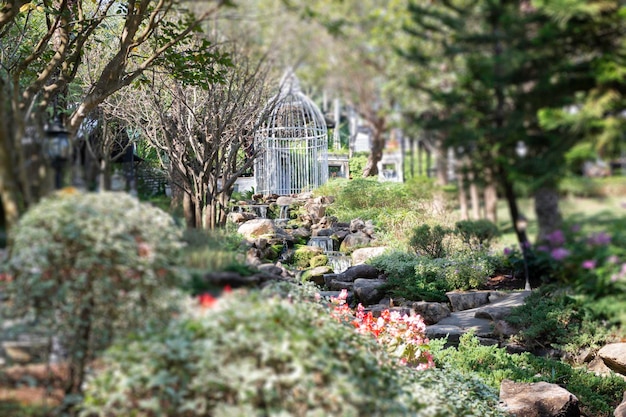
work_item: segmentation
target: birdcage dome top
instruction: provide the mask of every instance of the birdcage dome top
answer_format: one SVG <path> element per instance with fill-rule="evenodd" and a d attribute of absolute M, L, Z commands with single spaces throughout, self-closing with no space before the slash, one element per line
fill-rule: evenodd
<path fill-rule="evenodd" d="M 316 104 L 301 91 L 300 83 L 293 70 L 288 69 L 282 77 L 278 94 L 270 100 L 268 106 L 272 106 L 267 118 L 259 133 L 264 136 L 286 138 L 300 138 L 326 136 L 327 128 L 324 116 Z"/>

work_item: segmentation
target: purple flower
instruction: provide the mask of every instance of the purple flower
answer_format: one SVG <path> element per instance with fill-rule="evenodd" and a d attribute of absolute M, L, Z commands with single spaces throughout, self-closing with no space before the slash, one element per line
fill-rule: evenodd
<path fill-rule="evenodd" d="M 509 256 L 512 252 L 511 248 L 505 247 L 503 251 L 503 253 L 505 256 Z"/>
<path fill-rule="evenodd" d="M 560 261 L 564 259 L 568 256 L 570 255 L 570 251 L 564 248 L 560 247 L 561 248 L 556 248 L 551 251 L 551 257 L 556 260 Z"/>
<path fill-rule="evenodd" d="M 619 259 L 617 255 L 614 254 L 607 258 L 607 262 L 611 264 L 617 264 L 619 261 Z"/>
<path fill-rule="evenodd" d="M 593 270 L 596 266 L 596 260 L 586 260 L 584 261 L 583 261 L 582 265 L 581 265 L 583 269 Z"/>
<path fill-rule="evenodd" d="M 547 246 L 545 245 L 541 245 L 537 247 L 537 250 L 540 251 L 545 252 L 549 252 L 550 250 L 551 249 Z"/>
<path fill-rule="evenodd" d="M 551 233 L 546 236 L 546 240 L 550 243 L 550 245 L 554 247 L 562 245 L 565 243 L 565 237 L 563 231 L 559 229 L 557 229 Z"/>
<path fill-rule="evenodd" d="M 610 244 L 611 240 L 611 236 L 608 234 L 604 232 L 601 232 L 590 235 L 587 241 L 590 245 L 601 246 Z"/>

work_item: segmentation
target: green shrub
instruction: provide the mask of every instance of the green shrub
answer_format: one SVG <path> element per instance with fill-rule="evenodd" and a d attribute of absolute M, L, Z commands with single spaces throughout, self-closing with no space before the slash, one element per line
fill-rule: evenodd
<path fill-rule="evenodd" d="M 496 269 L 497 260 L 486 254 L 461 253 L 451 258 L 437 258 L 433 259 L 421 257 L 417 255 L 400 251 L 392 251 L 369 260 L 371 265 L 384 272 L 387 277 L 385 288 L 388 293 L 397 298 L 402 297 L 410 300 L 447 301 L 445 293 L 457 289 L 465 290 L 479 288 L 484 285 L 489 276 L 493 275 Z"/>
<path fill-rule="evenodd" d="M 527 297 L 524 305 L 514 308 L 506 320 L 521 329 L 515 339 L 531 350 L 539 348 L 556 348 L 575 355 L 585 348 L 598 348 L 610 340 L 613 329 L 602 322 L 601 318 L 597 317 L 589 305 L 589 300 L 571 295 L 565 291 L 548 286 L 544 286 Z"/>
<path fill-rule="evenodd" d="M 142 203 L 125 193 L 104 192 L 82 194 L 67 188 L 51 197 L 43 200 L 27 212 L 12 231 L 12 242 L 8 268 L 14 279 L 5 286 L 4 292 L 8 298 L 3 304 L 3 314 L 34 322 L 45 336 L 59 336 L 70 357 L 70 363 L 76 371 L 70 392 L 80 391 L 80 379 L 86 362 L 108 345 L 114 337 L 136 329 L 153 320 L 160 320 L 171 315 L 170 290 L 181 284 L 176 268 L 182 243 L 182 232 L 168 214 L 148 204 Z"/>
<path fill-rule="evenodd" d="M 387 281 L 384 288 L 393 298 L 405 298 L 411 300 L 446 301 L 445 293 L 448 288 L 441 272 L 441 267 L 446 261 L 441 259 L 433 260 L 418 257 L 417 255 L 401 251 L 392 251 L 371 259 L 369 264 L 384 272 L 387 277 Z"/>
<path fill-rule="evenodd" d="M 82 415 L 120 415 L 201 416 L 347 416 L 436 416 L 501 415 L 494 392 L 475 379 L 462 376 L 452 371 L 419 372 L 397 364 L 370 335 L 360 334 L 348 325 L 332 317 L 328 306 L 303 300 L 298 294 L 281 285 L 282 297 L 271 296 L 268 288 L 263 292 L 235 292 L 221 299 L 213 308 L 180 317 L 162 331 L 147 330 L 114 346 L 105 355 L 103 365 L 88 381 Z M 464 395 L 453 394 L 462 390 Z"/>
<path fill-rule="evenodd" d="M 445 241 L 448 236 L 452 234 L 452 230 L 448 228 L 438 225 L 431 226 L 427 224 L 423 224 L 413 229 L 409 242 L 409 246 L 418 254 L 433 259 L 445 257 L 448 253 L 448 248 Z"/>
<path fill-rule="evenodd" d="M 488 255 L 478 252 L 474 253 L 461 253 L 449 259 L 442 272 L 448 288 L 460 290 L 466 290 L 479 288 L 485 284 L 490 276 L 494 274 L 495 270 L 494 263 Z"/>
<path fill-rule="evenodd" d="M 436 364 L 446 369 L 453 369 L 465 374 L 478 377 L 494 389 L 498 389 L 503 378 L 521 382 L 537 382 L 542 381 L 558 384 L 563 386 L 580 400 L 582 405 L 581 409 L 587 415 L 598 417 L 610 417 L 617 405 L 621 402 L 623 394 L 626 389 L 626 382 L 617 376 L 601 377 L 580 368 L 574 368 L 560 361 L 534 356 L 528 353 L 518 354 L 508 354 L 505 348 L 499 348 L 495 346 L 482 346 L 477 338 L 470 333 L 462 335 L 458 348 L 437 349 L 443 345 L 435 342 L 431 343 L 431 349 L 434 355 Z"/>
<path fill-rule="evenodd" d="M 470 220 L 460 221 L 455 224 L 455 230 L 465 245 L 472 251 L 480 251 L 489 249 L 493 241 L 499 234 L 498 227 L 492 222 L 485 219 L 479 220 Z"/>

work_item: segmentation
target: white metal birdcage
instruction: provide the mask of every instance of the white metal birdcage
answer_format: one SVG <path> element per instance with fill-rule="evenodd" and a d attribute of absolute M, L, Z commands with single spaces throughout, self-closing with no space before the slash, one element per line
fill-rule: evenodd
<path fill-rule="evenodd" d="M 290 195 L 312 190 L 324 184 L 328 179 L 328 147 L 327 126 L 323 115 L 315 103 L 301 92 L 298 80 L 293 71 L 288 70 L 283 77 L 279 93 L 268 102 L 268 115 L 255 135 L 255 148 L 261 151 L 255 163 L 256 193 L 265 194 Z"/>

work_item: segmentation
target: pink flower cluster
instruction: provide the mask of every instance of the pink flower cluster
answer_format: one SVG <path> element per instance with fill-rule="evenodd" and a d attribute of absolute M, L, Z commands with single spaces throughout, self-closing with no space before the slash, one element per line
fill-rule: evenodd
<path fill-rule="evenodd" d="M 366 312 L 363 306 L 359 304 L 355 316 L 346 304 L 347 292 L 344 288 L 338 297 L 331 297 L 331 302 L 335 306 L 332 315 L 340 320 L 348 320 L 360 334 L 372 334 L 380 344 L 384 346 L 389 353 L 398 357 L 401 364 L 413 367 L 418 370 L 422 370 L 434 367 L 433 357 L 427 349 L 429 341 L 425 334 L 426 325 L 420 315 L 402 315 L 396 311 L 382 310 L 380 317 L 375 318 L 371 312 Z"/>

